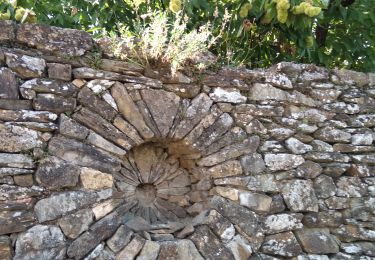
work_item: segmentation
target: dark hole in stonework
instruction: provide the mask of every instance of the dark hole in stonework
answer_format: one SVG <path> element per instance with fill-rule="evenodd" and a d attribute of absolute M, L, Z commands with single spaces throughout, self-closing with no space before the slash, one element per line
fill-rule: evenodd
<path fill-rule="evenodd" d="M 135 196 L 138 201 L 139 204 L 145 207 L 151 206 L 156 197 L 156 189 L 154 185 L 150 184 L 141 184 L 137 186 L 135 192 Z"/>

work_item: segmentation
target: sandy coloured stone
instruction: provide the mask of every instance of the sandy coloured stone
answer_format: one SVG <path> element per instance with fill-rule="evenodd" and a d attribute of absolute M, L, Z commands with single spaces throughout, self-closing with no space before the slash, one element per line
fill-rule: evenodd
<path fill-rule="evenodd" d="M 138 235 L 135 235 L 131 241 L 126 245 L 124 249 L 119 252 L 116 256 L 116 260 L 125 259 L 134 259 L 138 254 L 140 252 L 142 248 L 145 243 L 145 239 L 144 239 Z"/>
<path fill-rule="evenodd" d="M 6 61 L 7 66 L 12 70 L 20 77 L 24 79 L 37 78 L 43 77 L 44 73 L 45 75 L 46 64 L 44 59 L 29 56 L 25 55 L 21 55 L 10 53 L 5 53 Z"/>
<path fill-rule="evenodd" d="M 241 175 L 242 174 L 242 170 L 240 162 L 237 160 L 230 160 L 223 163 L 219 164 L 207 169 L 207 171 L 211 178 L 221 178 L 225 177 Z"/>
<path fill-rule="evenodd" d="M 3 99 L 19 99 L 18 86 L 17 78 L 15 73 L 11 70 L 7 68 L 0 68 L 0 98 Z"/>
<path fill-rule="evenodd" d="M 133 125 L 139 132 L 143 138 L 148 139 L 153 138 L 154 134 L 147 125 L 144 120 L 142 115 L 123 84 L 117 82 L 111 89 L 111 93 L 117 105 L 120 112 L 129 123 Z"/>
<path fill-rule="evenodd" d="M 252 249 L 250 244 L 247 241 L 247 240 L 240 235 L 237 235 L 233 237 L 233 238 L 230 242 L 225 245 L 232 253 L 234 257 L 235 260 L 249 259 L 252 253 Z"/>
<path fill-rule="evenodd" d="M 92 212 L 94 213 L 95 219 L 100 219 L 105 216 L 111 212 L 121 204 L 124 202 L 123 199 L 111 199 L 104 201 L 92 207 Z"/>
<path fill-rule="evenodd" d="M 9 260 L 13 259 L 12 258 L 12 248 L 11 241 L 10 237 L 6 236 L 0 236 L 0 259 Z"/>
<path fill-rule="evenodd" d="M 49 143 L 49 153 L 71 163 L 100 170 L 100 171 L 109 172 L 119 171 L 121 167 L 120 161 L 116 158 L 103 151 L 77 141 L 70 139 L 62 137 L 53 137 Z"/>
<path fill-rule="evenodd" d="M 146 89 L 148 90 L 140 90 L 143 99 L 147 105 L 148 108 L 160 132 L 163 137 L 167 136 L 171 128 L 179 106 L 180 101 L 180 97 L 179 97 L 173 93 L 161 90 Z"/>
<path fill-rule="evenodd" d="M 85 167 L 82 167 L 80 174 L 80 178 L 83 188 L 93 190 L 98 190 L 107 188 L 111 188 L 113 184 L 113 178 L 111 174 L 109 174 L 93 169 Z"/>
<path fill-rule="evenodd" d="M 235 189 L 231 187 L 226 187 L 216 186 L 210 190 L 210 195 L 218 195 L 222 197 L 227 198 L 234 201 L 238 201 L 239 197 L 239 193 L 238 189 Z"/>

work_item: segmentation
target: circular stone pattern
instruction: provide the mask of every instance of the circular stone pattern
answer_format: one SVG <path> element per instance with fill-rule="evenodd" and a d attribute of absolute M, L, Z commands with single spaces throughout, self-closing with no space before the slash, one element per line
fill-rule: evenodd
<path fill-rule="evenodd" d="M 173 77 L 163 71 L 145 73 L 160 78 L 156 79 L 145 77 L 143 68 L 121 61 L 105 59 L 100 65 L 110 72 L 85 67 L 73 68 L 68 64 L 47 63 L 43 58 L 25 56 L 8 48 L 3 56 L 0 49 L 0 259 L 84 259 L 88 260 L 143 259 L 179 259 L 183 260 L 220 259 L 250 260 L 265 259 L 369 259 L 374 256 L 374 136 L 375 118 L 373 114 L 374 87 L 369 85 L 370 74 L 329 71 L 309 65 L 282 63 L 269 70 L 254 70 L 223 68 L 216 72 L 205 72 L 196 79 L 179 73 Z M 35 25 L 17 25 L 0 21 L 0 28 L 9 28 L 0 37 L 17 34 L 17 40 L 36 35 L 31 46 L 38 46 L 38 53 L 52 46 L 40 46 L 40 35 L 53 35 L 54 49 L 60 49 L 65 39 L 69 39 L 71 48 L 79 50 L 82 42 L 90 42 L 85 34 L 84 41 L 79 36 L 82 32 Z"/>

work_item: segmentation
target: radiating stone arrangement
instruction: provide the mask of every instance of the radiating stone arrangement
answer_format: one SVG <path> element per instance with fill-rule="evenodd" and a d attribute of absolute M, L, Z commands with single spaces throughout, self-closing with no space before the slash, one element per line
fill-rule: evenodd
<path fill-rule="evenodd" d="M 94 42 L 88 34 L 81 31 L 36 25 L 19 25 L 2 21 L 0 33 L 0 259 L 135 259 L 139 260 L 158 259 L 239 259 L 287 259 L 308 260 L 344 259 L 375 260 L 375 75 L 345 70 L 329 70 L 311 65 L 283 62 L 265 70 L 251 70 L 225 67 L 198 72 L 187 68 L 172 76 L 166 69 L 144 68 L 136 64 L 115 60 L 105 40 Z"/>

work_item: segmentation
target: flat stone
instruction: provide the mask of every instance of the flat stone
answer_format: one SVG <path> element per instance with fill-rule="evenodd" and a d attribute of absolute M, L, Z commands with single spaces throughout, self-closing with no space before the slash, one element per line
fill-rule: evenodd
<path fill-rule="evenodd" d="M 313 161 L 319 163 L 343 163 L 345 164 L 340 164 L 345 167 L 346 164 L 344 163 L 348 163 L 350 161 L 350 157 L 347 155 L 336 152 L 310 152 L 305 155 L 305 159 Z M 351 166 L 349 165 L 347 168 L 348 168 Z"/>
<path fill-rule="evenodd" d="M 266 195 L 256 193 L 248 192 L 241 192 L 243 191 L 239 192 L 239 201 L 240 205 L 244 206 L 258 213 L 266 213 L 270 211 L 271 204 L 272 200 L 272 198 Z"/>
<path fill-rule="evenodd" d="M 237 105 L 234 110 L 234 115 L 239 114 L 245 114 L 254 116 L 258 116 L 277 117 L 282 116 L 284 112 L 284 108 L 281 106 L 264 105 L 244 104 L 240 104 L 242 105 Z"/>
<path fill-rule="evenodd" d="M 0 258 L 6 260 L 11 260 L 12 258 L 12 247 L 10 238 L 7 236 L 0 236 Z"/>
<path fill-rule="evenodd" d="M 342 92 L 342 91 L 334 89 L 312 89 L 310 93 L 311 97 L 321 101 L 325 103 L 335 102 Z"/>
<path fill-rule="evenodd" d="M 31 129 L 19 126 L 13 125 L 6 125 L 0 123 L 0 152 L 8 152 L 12 153 L 28 151 L 34 148 L 39 148 L 43 147 L 44 143 L 41 138 L 41 133 Z"/>
<path fill-rule="evenodd" d="M 109 174 L 93 169 L 85 167 L 82 167 L 80 174 L 80 180 L 84 189 L 97 190 L 101 189 L 110 188 L 113 186 L 113 178 L 111 174 Z"/>
<path fill-rule="evenodd" d="M 313 149 L 311 145 L 307 145 L 298 140 L 298 139 L 291 137 L 285 141 L 286 145 L 286 146 L 292 153 L 297 154 L 303 154 L 309 152 L 307 151 L 312 151 L 312 149 Z"/>
<path fill-rule="evenodd" d="M 77 91 L 77 89 L 74 85 L 69 82 L 59 80 L 51 79 L 40 79 L 32 79 L 24 82 L 20 87 L 20 92 L 22 96 L 26 99 L 34 99 L 37 93 L 45 93 L 58 95 L 66 97 L 70 97 L 74 95 Z"/>
<path fill-rule="evenodd" d="M 281 213 L 283 214 L 271 215 L 267 216 L 263 222 L 263 227 L 265 234 L 272 234 L 279 233 L 287 231 L 291 231 L 302 228 L 304 226 L 301 222 L 303 216 L 302 214 L 288 213 Z"/>
<path fill-rule="evenodd" d="M 6 21 L 0 21 L 0 26 L 2 29 L 1 33 L 0 34 L 0 42 L 13 41 L 15 38 L 15 30 L 16 26 L 15 22 L 8 20 L 4 20 Z"/>
<path fill-rule="evenodd" d="M 123 199 L 109 199 L 98 204 L 93 207 L 92 210 L 95 216 L 95 219 L 100 219 L 105 216 L 111 212 L 116 208 L 122 203 L 124 202 Z"/>
<path fill-rule="evenodd" d="M 32 174 L 28 174 L 26 175 L 17 175 L 13 176 L 14 182 L 17 185 L 23 187 L 29 187 L 33 186 L 34 183 L 33 176 Z"/>
<path fill-rule="evenodd" d="M 375 248 L 373 243 L 369 242 L 356 242 L 352 243 L 342 243 L 340 246 L 340 247 L 345 253 L 352 254 L 356 255 L 361 256 L 365 255 L 374 257 L 375 255 Z"/>
<path fill-rule="evenodd" d="M 121 167 L 119 160 L 100 150 L 74 140 L 61 137 L 53 137 L 49 143 L 49 153 L 71 163 L 100 170 L 100 171 L 109 172 L 119 171 Z"/>
<path fill-rule="evenodd" d="M 252 249 L 250 244 L 240 235 L 237 235 L 233 237 L 233 238 L 230 242 L 225 245 L 232 253 L 234 257 L 235 260 L 249 259 L 252 253 Z"/>
<path fill-rule="evenodd" d="M 94 43 L 91 37 L 87 32 L 79 30 L 62 28 L 56 27 L 37 24 L 31 24 L 27 23 L 20 26 L 17 31 L 17 41 L 28 46 L 39 50 L 46 53 L 65 56 L 81 56 L 92 49 L 94 45 Z"/>
<path fill-rule="evenodd" d="M 221 178 L 225 177 L 241 175 L 242 174 L 242 170 L 240 162 L 236 160 L 231 160 L 227 161 L 207 169 L 207 171 L 211 178 Z"/>
<path fill-rule="evenodd" d="M 126 150 L 123 149 L 117 146 L 105 139 L 100 135 L 99 135 L 92 131 L 90 131 L 90 133 L 87 138 L 87 142 L 108 152 L 119 156 L 123 156 L 126 154 Z"/>
<path fill-rule="evenodd" d="M 272 138 L 276 139 L 278 141 L 282 141 L 290 137 L 294 134 L 295 134 L 295 130 L 289 129 L 291 128 L 278 127 L 278 125 L 275 125 L 270 128 L 273 128 L 269 130 L 269 132 Z M 298 128 L 297 130 L 299 130 Z"/>
<path fill-rule="evenodd" d="M 272 193 L 279 192 L 279 189 L 278 184 L 273 174 L 264 174 L 260 175 L 250 176 L 246 185 L 249 190 L 251 191 L 270 192 Z"/>
<path fill-rule="evenodd" d="M 79 179 L 80 167 L 74 165 L 56 157 L 50 156 L 39 162 L 38 168 L 35 174 L 35 178 L 39 185 L 52 190 L 57 190 L 66 187 L 73 187 L 77 185 Z"/>
<path fill-rule="evenodd" d="M 139 260 L 156 260 L 158 257 L 160 248 L 160 244 L 156 242 L 148 240 L 147 239 L 141 251 L 137 257 L 136 259 Z"/>
<path fill-rule="evenodd" d="M 267 253 L 274 255 L 282 256 L 287 257 L 291 257 L 296 256 L 302 254 L 302 250 L 296 238 L 293 234 L 293 233 L 289 231 L 289 232 L 280 233 L 278 234 L 270 235 L 266 237 L 261 249 L 262 252 Z"/>
<path fill-rule="evenodd" d="M 44 73 L 45 75 L 46 64 L 44 59 L 29 56 L 25 55 L 20 55 L 9 53 L 5 53 L 6 61 L 7 66 L 12 70 L 20 77 L 24 79 L 37 78 L 43 77 Z"/>
<path fill-rule="evenodd" d="M 89 129 L 88 129 L 80 124 L 74 120 L 68 117 L 64 114 L 60 114 L 59 125 L 59 133 L 65 136 L 70 138 L 74 138 L 80 140 L 85 140 L 89 133 Z"/>
<path fill-rule="evenodd" d="M 370 145 L 372 144 L 374 139 L 372 134 L 370 133 L 367 133 L 363 134 L 356 134 L 352 135 L 351 140 L 352 145 Z"/>
<path fill-rule="evenodd" d="M 176 128 L 174 133 L 174 137 L 177 139 L 181 139 L 189 133 L 207 114 L 213 102 L 212 101 L 205 93 L 201 93 L 192 100 L 190 105 L 187 109 L 181 121 L 177 127 Z"/>
<path fill-rule="evenodd" d="M 83 88 L 82 88 L 78 95 L 78 101 L 90 110 L 96 113 L 103 118 L 109 121 L 112 121 L 117 114 L 117 111 L 111 106 L 106 102 L 92 92 L 89 88 L 85 87 Z"/>
<path fill-rule="evenodd" d="M 219 163 L 238 157 L 242 155 L 255 152 L 259 145 L 259 140 L 260 140 L 258 136 L 252 136 L 240 143 L 231 145 L 224 148 L 219 151 L 218 152 L 208 156 L 201 159 L 198 163 L 199 166 L 212 166 Z"/>
<path fill-rule="evenodd" d="M 342 242 L 350 242 L 362 240 L 363 241 L 370 241 L 374 243 L 375 239 L 373 235 L 373 230 L 357 226 L 357 225 L 350 224 L 348 225 L 342 225 L 337 228 L 332 230 L 331 232 Z"/>
<path fill-rule="evenodd" d="M 141 90 L 141 95 L 147 106 L 160 132 L 163 137 L 167 136 L 173 124 L 179 105 L 180 101 L 180 97 L 179 97 L 173 93 L 162 90 L 155 90 L 149 89 L 147 90 Z"/>
<path fill-rule="evenodd" d="M 293 212 L 307 212 L 311 211 L 316 212 L 318 211 L 318 202 L 314 192 L 313 185 L 312 181 L 308 180 L 292 180 L 287 182 L 282 189 L 282 194 L 287 205 L 289 209 Z"/>
<path fill-rule="evenodd" d="M 360 112 L 360 106 L 357 104 L 353 104 L 342 102 L 334 102 L 336 103 L 332 103 L 323 105 L 323 107 L 325 110 L 339 114 L 346 114 L 350 115 L 357 114 Z"/>
<path fill-rule="evenodd" d="M 182 98 L 188 98 L 190 99 L 196 97 L 200 92 L 201 88 L 199 85 L 195 84 L 164 84 L 163 87 L 166 90 L 174 93 L 178 96 Z"/>
<path fill-rule="evenodd" d="M 336 191 L 336 195 L 342 197 L 362 197 L 367 195 L 367 185 L 364 183 L 362 183 L 361 179 L 357 177 L 347 177 L 342 176 L 341 178 L 340 176 L 336 182 L 337 189 Z"/>
<path fill-rule="evenodd" d="M 73 69 L 74 78 L 79 79 L 103 79 L 123 82 L 127 83 L 131 83 L 135 87 L 142 88 L 146 86 L 153 88 L 162 88 L 162 82 L 159 80 L 149 78 L 142 76 L 138 73 L 127 73 L 131 75 L 128 75 L 101 70 L 98 70 L 90 68 L 84 67 Z"/>
<path fill-rule="evenodd" d="M 361 163 L 370 165 L 375 166 L 375 154 L 367 154 L 365 155 L 356 155 L 352 156 L 353 160 L 357 163 Z"/>
<path fill-rule="evenodd" d="M 66 98 L 58 96 L 51 94 L 38 94 L 36 98 L 33 101 L 33 106 L 35 110 L 45 110 L 53 112 L 59 114 L 65 112 L 71 112 L 75 109 L 76 105 L 76 99 L 74 98 Z"/>
<path fill-rule="evenodd" d="M 47 198 L 39 200 L 36 204 L 34 209 L 37 216 L 39 222 L 44 222 L 49 220 L 53 220 L 70 212 L 83 207 L 91 204 L 95 202 L 97 198 L 97 194 L 95 193 L 80 191 L 67 191 L 69 192 L 56 193 Z"/>
<path fill-rule="evenodd" d="M 199 251 L 205 259 L 234 259 L 234 257 L 231 252 L 231 251 L 226 248 L 215 235 L 208 227 L 203 225 L 204 226 L 199 226 L 194 234 L 190 236 L 190 238 L 198 249 Z M 211 243 L 207 243 L 208 240 Z"/>
<path fill-rule="evenodd" d="M 111 93 L 117 105 L 120 112 L 129 123 L 133 125 L 139 132 L 142 137 L 146 139 L 153 138 L 154 134 L 148 126 L 144 120 L 142 115 L 126 89 L 123 84 L 117 83 L 111 88 Z"/>
<path fill-rule="evenodd" d="M 40 187 L 36 186 L 30 187 L 21 187 L 13 185 L 9 185 L 3 184 L 5 185 L 0 185 L 0 196 L 1 208 L 9 210 L 14 209 L 29 209 L 28 205 L 24 205 L 20 207 L 19 206 L 17 202 L 25 203 L 26 202 L 31 202 L 33 197 L 37 197 L 41 195 L 43 193 L 44 189 Z M 12 206 L 16 206 L 16 208 L 12 208 Z M 9 204 L 6 203 L 9 202 Z M 4 204 L 5 201 L 5 206 Z"/>
<path fill-rule="evenodd" d="M 309 253 L 316 254 L 324 254 L 339 253 L 339 246 L 335 240 L 330 234 L 328 229 L 320 229 L 316 228 L 312 229 L 304 228 L 295 231 L 296 236 L 298 240 L 299 240 L 304 251 Z"/>
<path fill-rule="evenodd" d="M 9 110 L 32 110 L 32 102 L 29 100 L 8 99 L 7 99 L 0 99 L 0 109 Z"/>
<path fill-rule="evenodd" d="M 315 132 L 314 135 L 315 138 L 330 143 L 338 143 L 336 142 L 342 143 L 346 143 L 350 142 L 351 138 L 351 134 L 346 132 L 342 130 L 333 128 L 333 127 L 328 126 L 323 128 L 322 128 Z"/>
<path fill-rule="evenodd" d="M 60 219 L 59 219 L 58 223 L 64 234 L 66 236 L 71 239 L 75 239 L 76 238 L 82 233 L 87 230 L 92 223 L 93 221 L 93 214 L 91 210 L 89 209 L 82 209 L 72 214 L 68 215 L 65 216 Z"/>
<path fill-rule="evenodd" d="M 238 89 L 230 88 L 225 88 L 225 89 L 218 87 L 220 88 L 214 88 L 213 92 L 209 95 L 211 99 L 215 102 L 224 102 L 233 103 L 237 104 L 246 102 L 247 98 L 240 93 Z"/>
<path fill-rule="evenodd" d="M 305 160 L 304 159 L 301 155 L 283 154 L 265 154 L 264 160 L 266 165 L 271 171 L 286 170 L 290 170 L 297 167 L 302 164 L 303 164 Z"/>
<path fill-rule="evenodd" d="M 336 228 L 340 226 L 343 222 L 344 220 L 342 215 L 343 214 L 339 212 L 334 210 L 329 210 L 322 212 L 318 212 L 308 213 L 304 214 L 303 223 L 305 227 L 318 228 Z"/>
<path fill-rule="evenodd" d="M 89 230 L 85 232 L 72 242 L 68 248 L 67 253 L 69 257 L 77 259 L 81 259 L 86 255 L 92 250 L 96 248 L 103 240 L 107 239 L 113 235 L 117 229 L 120 223 L 118 215 L 116 213 L 112 213 L 108 215 L 92 225 Z"/>
<path fill-rule="evenodd" d="M 51 63 L 47 63 L 48 71 L 48 77 L 52 79 L 55 79 L 67 81 L 71 81 L 72 75 L 72 69 L 70 64 Z"/>
<path fill-rule="evenodd" d="M 117 230 L 113 236 L 109 239 L 108 239 L 106 243 L 109 248 L 115 253 L 117 253 L 129 243 L 133 234 L 133 231 L 128 228 L 127 226 L 123 225 L 121 225 Z"/>
<path fill-rule="evenodd" d="M 15 254 L 14 259 L 61 259 L 65 259 L 66 245 L 65 239 L 63 234 L 59 228 L 55 226 L 45 225 L 37 225 L 22 233 L 18 236 L 15 247 Z"/>
<path fill-rule="evenodd" d="M 16 74 L 11 70 L 7 68 L 0 68 L 0 98 L 3 99 L 19 99 L 18 86 L 17 77 L 16 79 Z"/>
<path fill-rule="evenodd" d="M 0 213 L 0 235 L 4 234 L 8 234 L 17 232 L 21 232 L 25 230 L 30 226 L 35 225 L 36 221 L 35 217 L 32 211 L 23 210 L 9 211 L 3 211 L 3 209 Z"/>
<path fill-rule="evenodd" d="M 346 69 L 334 69 L 333 71 L 334 75 L 338 77 L 341 84 L 350 85 L 354 85 L 354 84 L 360 87 L 362 87 L 368 84 L 369 84 L 369 78 L 367 74 L 362 72 L 358 72 Z"/>
<path fill-rule="evenodd" d="M 4 110 L 0 109 L 0 120 L 4 121 L 23 122 L 36 122 L 45 123 L 52 122 L 56 120 L 58 116 L 54 113 L 53 113 L 46 111 L 21 110 L 16 111 L 10 110 Z"/>
<path fill-rule="evenodd" d="M 33 159 L 30 156 L 22 154 L 14 154 L 4 153 L 0 153 L 0 168 L 7 167 L 13 168 L 11 167 L 18 168 L 33 169 L 35 166 Z"/>
<path fill-rule="evenodd" d="M 134 259 L 139 253 L 142 249 L 144 244 L 145 244 L 145 239 L 141 238 L 139 235 L 135 235 L 131 241 L 126 245 L 124 249 L 119 252 L 116 256 L 116 259 Z"/>
<path fill-rule="evenodd" d="M 335 195 L 336 193 L 336 188 L 335 184 L 333 180 L 330 176 L 324 175 L 319 175 L 314 181 L 314 188 L 317 198 L 324 199 L 328 198 Z"/>
<path fill-rule="evenodd" d="M 218 211 L 222 215 L 230 220 L 233 224 L 238 226 L 244 233 L 251 237 L 253 235 L 257 232 L 259 228 L 258 223 L 258 216 L 252 211 L 244 207 L 239 205 L 235 202 L 229 201 L 223 198 L 215 196 L 210 200 L 210 205 Z"/>
<path fill-rule="evenodd" d="M 93 93 L 97 95 L 97 94 L 101 94 L 107 90 L 108 89 L 112 87 L 115 83 L 115 81 L 105 80 L 99 79 L 96 79 L 92 80 L 87 83 L 87 87 L 92 90 Z"/>

